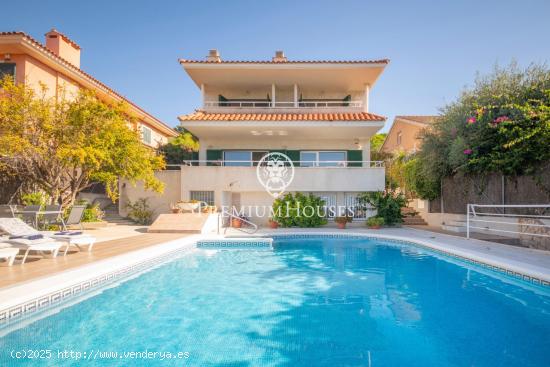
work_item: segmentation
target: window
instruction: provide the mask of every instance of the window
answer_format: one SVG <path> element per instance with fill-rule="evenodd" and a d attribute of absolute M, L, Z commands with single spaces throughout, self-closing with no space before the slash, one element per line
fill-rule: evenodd
<path fill-rule="evenodd" d="M 141 130 L 142 128 L 142 140 L 147 144 L 151 144 L 152 142 L 152 134 L 151 129 L 146 126 L 142 125 Z"/>
<path fill-rule="evenodd" d="M 300 154 L 300 167 L 345 167 L 347 159 L 346 152 L 344 151 L 301 151 Z"/>
<path fill-rule="evenodd" d="M 191 200 L 195 200 L 205 202 L 209 205 L 212 206 L 214 205 L 214 191 L 190 191 L 190 198 Z"/>
<path fill-rule="evenodd" d="M 402 141 L 402 133 L 400 130 L 397 134 L 397 145 L 401 145 Z"/>
<path fill-rule="evenodd" d="M 312 167 L 316 166 L 317 162 L 317 152 L 301 152 L 300 155 L 300 166 L 303 167 Z"/>
<path fill-rule="evenodd" d="M 3 76 L 9 75 L 13 77 L 15 79 L 16 74 L 15 73 L 16 64 L 14 63 L 0 63 L 0 79 L 2 79 L 5 77 Z"/>
<path fill-rule="evenodd" d="M 265 151 L 224 151 L 224 166 L 256 166 L 261 158 L 269 152 Z"/>

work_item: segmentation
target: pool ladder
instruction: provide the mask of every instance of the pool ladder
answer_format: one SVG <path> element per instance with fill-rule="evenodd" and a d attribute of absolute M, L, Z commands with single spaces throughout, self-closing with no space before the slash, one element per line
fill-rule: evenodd
<path fill-rule="evenodd" d="M 250 230 L 245 230 L 249 228 L 248 227 L 244 228 L 240 228 L 232 227 L 244 233 L 248 234 L 252 234 L 256 233 L 258 229 L 258 225 L 248 220 L 232 214 L 230 213 L 225 213 L 229 219 L 229 224 L 231 223 L 231 218 L 235 218 L 240 220 L 249 226 L 252 227 Z M 218 218 L 217 233 L 220 234 L 220 229 L 222 224 L 223 224 L 221 220 L 219 219 L 223 216 L 219 213 Z M 230 225 L 226 226 L 224 229 L 223 234 L 225 235 L 228 227 L 230 227 Z"/>

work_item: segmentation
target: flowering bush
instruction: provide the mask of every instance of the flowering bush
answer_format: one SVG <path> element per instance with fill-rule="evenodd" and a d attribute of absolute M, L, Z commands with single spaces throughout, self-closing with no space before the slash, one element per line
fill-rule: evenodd
<path fill-rule="evenodd" d="M 423 141 L 422 150 L 415 156 L 418 160 L 416 169 L 424 174 L 417 179 L 429 181 L 430 185 L 414 184 L 418 187 L 431 187 L 443 177 L 457 173 L 469 173 L 482 174 L 497 172 L 506 175 L 519 175 L 536 173 L 538 168 L 550 159 L 550 151 L 548 147 L 550 140 L 550 70 L 545 66 L 531 66 L 521 71 L 517 66 L 512 65 L 505 69 L 496 69 L 492 75 L 477 80 L 473 89 L 464 91 L 458 100 L 443 108 L 441 117 L 432 128 L 422 134 Z M 434 191 L 418 193 L 421 198 L 433 199 Z"/>

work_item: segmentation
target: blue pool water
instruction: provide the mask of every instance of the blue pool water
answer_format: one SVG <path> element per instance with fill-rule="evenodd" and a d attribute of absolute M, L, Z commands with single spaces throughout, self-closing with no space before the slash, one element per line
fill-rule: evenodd
<path fill-rule="evenodd" d="M 550 366 L 550 295 L 547 290 L 410 246 L 365 239 L 311 239 L 275 240 L 273 251 L 203 251 L 176 259 L 153 270 L 7 334 L 0 339 L 0 366 L 71 366 L 80 365 L 105 366 L 452 366 Z M 188 352 L 182 359 L 129 359 L 128 355 L 121 358 L 120 352 Z M 12 359 L 10 353 L 27 349 L 53 351 L 50 359 Z M 86 362 L 60 358 L 58 352 L 64 350 L 110 357 Z"/>

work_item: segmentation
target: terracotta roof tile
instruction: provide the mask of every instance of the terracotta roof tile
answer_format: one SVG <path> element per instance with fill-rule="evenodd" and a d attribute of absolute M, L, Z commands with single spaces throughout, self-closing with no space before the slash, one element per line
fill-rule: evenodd
<path fill-rule="evenodd" d="M 154 120 L 166 130 L 171 131 L 172 135 L 176 136 L 177 134 L 171 127 L 150 114 L 134 103 L 90 75 L 53 52 L 32 37 L 25 33 L 20 31 L 13 31 L 9 32 L 0 32 L 0 36 L 15 36 L 13 35 L 21 36 L 40 49 L 45 52 L 51 57 L 64 66 L 75 71 L 98 85 L 114 95 L 120 98 L 137 109 L 142 113 Z"/>
<path fill-rule="evenodd" d="M 217 61 L 197 60 L 179 59 L 180 64 L 387 64 L 391 61 L 389 59 L 369 60 L 294 60 L 282 61 L 260 60 L 225 60 Z"/>
<path fill-rule="evenodd" d="M 196 111 L 195 113 L 184 115 L 178 117 L 180 121 L 386 121 L 385 117 L 370 113 L 365 112 L 353 113 L 210 113 L 202 111 Z"/>

